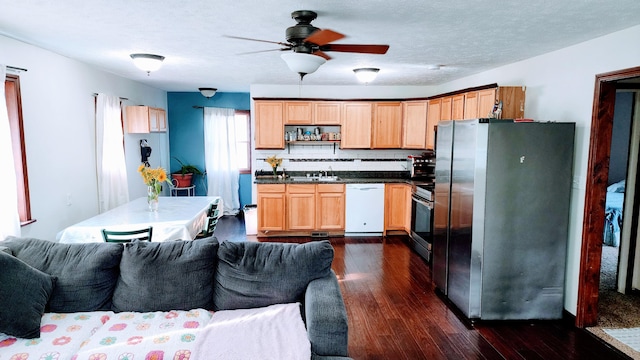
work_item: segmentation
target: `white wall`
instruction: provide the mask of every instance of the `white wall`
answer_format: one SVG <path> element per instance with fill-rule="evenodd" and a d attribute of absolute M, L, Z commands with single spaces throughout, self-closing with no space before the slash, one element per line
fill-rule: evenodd
<path fill-rule="evenodd" d="M 19 74 L 20 80 L 31 208 L 32 216 L 37 222 L 22 227 L 22 236 L 54 240 L 57 232 L 70 225 L 97 214 L 98 210 L 95 150 L 95 116 L 94 93 L 105 93 L 130 99 L 123 104 L 143 104 L 166 108 L 166 92 L 97 69 L 85 64 L 19 41 L 0 36 L 0 63 L 27 69 Z M 148 138 L 154 150 L 152 157 L 153 165 L 168 166 L 168 134 L 154 134 L 147 136 L 125 134 L 125 141 L 131 198 L 143 196 L 146 189 L 136 171 L 140 160 L 138 138 Z M 166 156 L 165 162 L 160 162 L 161 156 Z"/>

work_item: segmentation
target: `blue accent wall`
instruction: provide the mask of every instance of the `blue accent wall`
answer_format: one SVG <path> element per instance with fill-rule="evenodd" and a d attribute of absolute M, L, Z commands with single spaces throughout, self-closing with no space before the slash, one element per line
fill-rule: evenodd
<path fill-rule="evenodd" d="M 194 108 L 194 106 L 228 108 L 250 111 L 250 93 L 232 93 L 218 92 L 211 98 L 207 99 L 198 92 L 167 92 L 167 113 L 169 130 L 170 162 L 170 172 L 178 170 L 181 165 L 173 158 L 175 157 L 186 163 L 192 164 L 204 170 L 205 166 L 204 151 L 203 108 Z M 252 197 L 251 190 L 251 174 L 241 174 L 240 179 L 240 197 L 241 207 L 250 202 Z M 206 195 L 206 179 L 199 176 L 193 181 L 196 185 L 196 195 Z"/>

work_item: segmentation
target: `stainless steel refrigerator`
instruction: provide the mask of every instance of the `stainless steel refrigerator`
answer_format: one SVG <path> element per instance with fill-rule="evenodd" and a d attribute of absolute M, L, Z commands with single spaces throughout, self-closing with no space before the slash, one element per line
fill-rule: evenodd
<path fill-rule="evenodd" d="M 433 281 L 436 287 L 469 319 L 501 320 L 556 319 L 562 318 L 573 158 L 575 124 L 550 122 L 514 122 L 510 120 L 478 119 L 459 121 L 443 121 L 438 124 L 436 147 L 434 228 L 433 251 Z"/>

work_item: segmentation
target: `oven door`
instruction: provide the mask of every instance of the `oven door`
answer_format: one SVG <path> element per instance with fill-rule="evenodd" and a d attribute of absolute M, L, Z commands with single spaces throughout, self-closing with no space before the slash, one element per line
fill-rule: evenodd
<path fill-rule="evenodd" d="M 414 244 L 414 250 L 424 258 L 427 262 L 431 262 L 432 242 L 433 218 L 433 202 L 425 199 L 413 193 L 412 198 L 411 236 Z"/>

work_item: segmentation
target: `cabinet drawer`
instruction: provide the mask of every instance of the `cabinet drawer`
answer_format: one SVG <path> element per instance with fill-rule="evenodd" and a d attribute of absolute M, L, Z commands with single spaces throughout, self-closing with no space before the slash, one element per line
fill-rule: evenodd
<path fill-rule="evenodd" d="M 259 184 L 258 186 L 257 184 L 258 192 L 283 193 L 285 192 L 285 184 Z"/>
<path fill-rule="evenodd" d="M 345 185 L 343 184 L 317 184 L 317 191 L 320 193 L 324 193 L 335 192 L 340 193 L 345 191 Z"/>
<path fill-rule="evenodd" d="M 287 186 L 287 192 L 290 193 L 315 193 L 315 185 L 303 184 L 290 184 L 288 185 Z"/>

